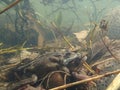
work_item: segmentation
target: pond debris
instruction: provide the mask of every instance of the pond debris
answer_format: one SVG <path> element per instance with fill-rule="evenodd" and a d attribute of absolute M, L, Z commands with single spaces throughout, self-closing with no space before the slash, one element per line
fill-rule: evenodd
<path fill-rule="evenodd" d="M 55 29 L 61 36 L 70 47 L 72 49 L 74 49 L 74 47 L 70 42 L 63 34 L 59 29 L 54 22 L 51 23 L 52 25 Z"/>
<path fill-rule="evenodd" d="M 103 58 L 98 58 L 102 60 L 98 62 L 97 61 L 97 60 L 91 63 L 89 63 L 89 60 L 87 56 L 79 52 L 81 51 L 77 50 L 70 50 L 62 49 L 61 51 L 51 52 L 41 55 L 33 59 L 31 59 L 28 57 L 20 62 L 15 64 L 11 64 L 2 68 L 4 69 L 0 71 L 3 73 L 5 71 L 8 73 L 1 75 L 6 77 L 4 78 L 1 77 L 1 79 L 11 81 L 11 77 L 13 81 L 12 84 L 7 85 L 9 86 L 7 87 L 13 90 L 15 90 L 13 89 L 14 88 L 18 88 L 18 83 L 20 88 L 21 87 L 24 85 L 31 84 L 29 85 L 35 87 L 36 84 L 43 87 L 45 89 L 56 90 L 61 89 L 65 89 L 65 88 L 69 90 L 68 87 L 71 88 L 76 88 L 80 90 L 82 90 L 81 88 L 85 88 L 83 89 L 88 90 L 90 89 L 84 87 L 84 86 L 91 87 L 91 85 L 87 84 L 86 85 L 86 81 L 88 84 L 90 80 L 95 82 L 91 82 L 96 86 L 94 87 L 99 87 L 98 85 L 99 79 L 104 80 L 101 78 L 108 77 L 110 80 L 109 75 L 111 75 L 116 74 L 120 72 L 119 70 L 114 70 L 112 71 L 110 70 L 114 64 L 118 66 L 117 69 L 119 68 L 119 65 L 116 64 L 120 64 L 118 63 L 116 63 L 110 52 L 109 55 L 107 49 L 104 50 L 105 54 L 100 54 L 103 55 L 107 54 L 106 55 L 104 59 L 102 55 L 101 57 Z M 38 78 L 39 79 L 35 82 L 37 83 L 32 84 L 28 82 L 27 81 L 28 79 L 30 82 L 29 77 L 33 74 L 35 74 Z M 116 48 L 114 47 L 119 48 L 119 45 L 120 41 L 115 41 L 110 43 L 112 47 Z M 74 72 L 81 76 L 80 80 L 76 79 L 77 76 L 74 76 L 73 73 Z M 96 45 L 94 48 L 93 46 L 93 50 L 96 49 L 96 48 L 98 43 L 98 46 L 101 41 L 99 41 L 95 43 Z M 27 50 L 32 50 L 35 48 L 27 48 L 29 49 L 24 49 Z M 23 83 L 24 79 L 28 83 Z M 89 78 L 85 78 L 82 76 L 91 77 Z M 21 52 L 23 50 L 24 50 L 22 46 Z M 9 85 L 11 85 L 14 87 L 12 88 Z M 94 55 L 93 57 L 95 59 L 96 59 Z M 21 81 L 16 81 L 19 79 Z M 105 49 L 104 43 L 103 45 L 101 45 L 104 46 Z M 13 49 L 15 48 L 11 48 L 9 49 Z M 112 51 L 113 53 L 113 49 L 111 49 Z M 100 50 L 98 53 L 100 52 L 102 51 Z M 78 84 L 80 84 L 80 87 L 79 86 Z M 97 52 L 95 52 L 96 54 L 97 54 Z M 16 83 L 17 85 L 17 86 L 15 85 Z M 108 40 L 110 39 L 105 39 Z M 57 82 L 60 81 L 59 83 Z M 94 46 L 94 42 L 93 45 Z M 118 61 L 119 62 L 119 58 Z M 21 83 L 22 81 L 22 85 Z M 14 84 L 15 86 L 13 86 Z M 7 77 L 8 76 L 10 77 Z M 57 77 L 59 78 L 56 78 Z"/>
<path fill-rule="evenodd" d="M 86 79 L 79 81 L 71 83 L 61 86 L 55 88 L 49 89 L 52 90 L 59 90 L 63 89 L 76 85 L 87 82 L 98 79 L 104 77 L 114 74 L 116 74 L 120 73 L 120 70 L 116 70 L 118 71 L 109 72 L 102 75 L 98 75 L 91 78 Z"/>
<path fill-rule="evenodd" d="M 4 12 L 13 7 L 21 1 L 23 0 L 16 0 L 16 1 L 12 3 L 4 9 L 1 11 L 0 10 L 0 14 L 4 13 Z"/>
<path fill-rule="evenodd" d="M 26 84 L 34 83 L 37 82 L 37 76 L 35 75 L 30 76 L 32 77 L 22 80 L 20 80 L 20 81 L 8 86 L 8 89 L 6 90 L 15 90 L 20 87 Z"/>
<path fill-rule="evenodd" d="M 11 46 L 7 45 L 9 41 L 9 39 L 6 39 L 5 45 L 3 44 L 4 40 L 0 43 L 0 89 L 4 87 L 8 90 L 24 90 L 28 89 L 33 90 L 56 90 L 60 89 L 65 90 L 102 90 L 109 89 L 108 85 L 110 85 L 116 74 L 120 73 L 120 49 L 119 51 L 120 45 L 120 40 L 114 40 L 109 38 L 107 34 L 109 32 L 108 27 L 109 22 L 104 19 L 101 21 L 99 26 L 97 23 L 91 23 L 101 18 L 98 18 L 106 8 L 101 9 L 99 13 L 97 10 L 96 2 L 91 0 L 90 1 L 92 5 L 93 12 L 87 12 L 89 17 L 88 18 L 90 22 L 89 29 L 91 31 L 85 30 L 87 28 L 81 25 L 84 25 L 80 18 L 79 11 L 81 9 L 77 9 L 76 1 L 72 0 L 41 0 L 40 3 L 47 7 L 51 7 L 52 11 L 48 12 L 46 16 L 42 17 L 41 13 L 40 13 L 36 14 L 35 10 L 31 6 L 31 1 L 27 0 L 22 1 L 23 0 L 10 0 L 6 3 L 7 0 L 0 0 L 9 6 L 7 7 L 0 12 L 0 14 L 5 13 L 6 16 L 13 19 L 11 23 L 8 21 L 6 25 L 10 25 L 15 26 L 13 30 L 7 26 L 3 30 L 8 38 L 12 36 L 15 37 L 11 39 L 14 43 L 14 39 L 19 42 L 14 45 L 26 42 L 22 45 L 16 46 Z M 75 15 L 77 20 L 73 20 L 69 28 L 66 27 L 69 25 L 63 25 L 64 16 L 62 10 L 70 10 Z M 71 31 L 72 27 L 73 27 L 74 21 L 77 21 L 83 30 L 81 32 L 75 33 Z M 15 11 L 15 18 L 10 17 L 9 12 L 6 13 L 6 11 L 15 6 L 14 13 Z M 75 43 L 77 40 L 72 38 L 71 38 L 74 33 L 77 37 L 78 41 L 78 44 Z M 55 19 L 54 16 L 54 13 L 58 11 L 58 15 Z M 5 33 L 7 28 L 8 33 Z M 22 2 L 23 3 L 17 4 L 21 1 Z M 120 87 L 116 85 L 115 88 Z M 84 2 L 84 0 L 78 0 Z M 52 20 L 51 22 L 51 18 L 56 20 Z M 60 3 L 60 6 L 57 4 Z M 55 6 L 59 6 L 55 8 Z M 67 6 L 64 5 L 67 4 Z M 39 14 L 39 18 L 38 15 Z M 50 18 L 50 22 L 49 21 Z"/>
<path fill-rule="evenodd" d="M 57 52 L 52 53 L 48 53 L 48 54 L 38 57 L 37 58 L 34 62 L 34 60 L 29 63 L 27 62 L 22 63 L 19 65 L 14 65 L 18 67 L 17 69 L 20 69 L 16 72 L 17 71 L 15 71 L 11 73 L 13 76 L 15 72 L 17 73 L 17 74 L 20 78 L 24 77 L 24 75 L 26 76 L 28 72 L 32 74 L 34 74 L 38 76 L 38 79 L 37 83 L 40 82 L 39 85 L 46 89 L 47 88 L 53 90 L 54 90 L 54 88 L 54 87 L 58 87 L 62 85 L 64 85 L 64 88 L 66 88 L 72 85 L 74 86 L 75 85 L 76 87 L 76 84 L 70 84 L 75 82 L 78 84 L 77 82 L 84 83 L 84 82 L 88 82 L 92 80 L 97 84 L 96 81 L 99 81 L 99 78 L 102 78 L 112 74 L 119 73 L 120 71 L 116 71 L 116 70 L 109 72 L 102 73 L 104 72 L 102 72 L 107 66 L 107 68 L 111 67 L 113 64 L 114 59 L 112 56 L 112 60 L 109 59 L 111 58 L 106 59 L 106 61 L 104 61 L 104 59 L 99 63 L 96 62 L 89 66 L 95 71 L 93 72 L 91 72 L 88 68 L 84 67 L 84 62 L 83 64 L 82 57 L 84 60 L 83 55 L 77 52 L 77 53 L 73 51 L 73 52 L 70 51 L 65 53 L 64 51 L 61 52 L 57 53 Z M 91 78 L 81 80 L 76 82 L 77 81 L 76 80 L 71 82 L 67 82 L 70 78 L 73 75 L 69 72 L 73 72 L 75 70 L 76 73 L 76 69 L 74 69 L 78 66 L 79 68 L 77 70 L 78 76 L 81 72 L 85 73 L 84 76 L 90 77 Z M 96 69 L 92 67 L 97 66 L 98 70 L 99 68 L 101 73 L 96 75 Z M 57 84 L 55 85 L 58 81 L 59 80 L 55 79 L 57 81 L 54 81 L 55 76 L 56 77 L 59 77 L 61 82 L 61 84 Z M 22 73 L 21 70 L 23 70 L 23 72 L 25 68 L 25 71 L 22 77 L 21 75 L 20 77 L 19 72 Z M 53 70 L 48 73 L 48 71 L 51 68 Z M 43 70 L 47 71 L 47 73 L 44 73 L 42 70 Z M 108 64 L 110 63 L 107 61 L 112 61 L 111 62 L 110 66 Z M 26 79 L 26 80 L 29 79 L 28 75 Z M 43 79 L 40 79 L 40 76 L 43 75 L 41 78 Z M 65 79 L 65 74 L 66 75 L 67 75 L 65 80 L 64 77 Z M 86 58 L 85 61 L 87 61 Z M 105 63 L 107 65 L 104 65 Z M 55 90 L 59 90 L 57 89 L 55 89 Z M 62 59 L 63 61 L 60 60 Z M 63 71 L 58 71 L 61 70 Z M 16 81 L 13 83 L 14 84 Z M 29 84 L 31 85 L 30 82 Z M 65 86 L 68 85 L 67 87 Z M 45 56 L 47 55 L 47 57 Z M 39 61 L 39 65 L 38 63 Z M 117 66 L 119 66 L 118 64 Z M 9 70 L 11 70 L 10 68 Z M 42 73 L 40 72 L 42 71 Z M 54 84 L 52 83 L 54 82 Z M 78 57 L 80 58 L 77 58 Z M 104 66 L 104 69 L 103 67 Z M 16 75 L 15 76 L 16 78 Z M 75 77 L 74 78 L 75 80 Z"/>

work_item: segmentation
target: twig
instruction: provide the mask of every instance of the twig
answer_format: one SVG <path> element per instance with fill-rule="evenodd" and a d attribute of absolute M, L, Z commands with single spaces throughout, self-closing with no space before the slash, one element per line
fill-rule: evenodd
<path fill-rule="evenodd" d="M 112 61 L 113 59 L 114 58 L 110 58 L 100 61 L 97 62 L 89 66 L 93 67 L 101 64 L 102 64 L 106 62 Z"/>
<path fill-rule="evenodd" d="M 110 72 L 100 75 L 95 76 L 91 78 L 86 79 L 79 81 L 71 83 L 57 87 L 50 89 L 51 90 L 60 90 L 70 87 L 81 84 L 82 83 L 88 82 L 94 80 L 99 79 L 103 77 L 110 76 L 108 75 L 116 74 L 120 73 L 120 70 L 116 70 L 118 71 L 114 71 Z"/>
<path fill-rule="evenodd" d="M 4 13 L 6 11 L 11 8 L 17 4 L 21 1 L 23 0 L 17 0 L 11 4 L 1 11 L 0 10 L 0 14 Z"/>
<path fill-rule="evenodd" d="M 112 52 L 109 48 L 102 37 L 103 34 L 103 30 L 102 33 L 100 34 L 101 37 L 101 39 L 105 47 L 111 55 L 115 60 L 120 60 Z M 102 34 L 102 35 L 101 34 Z"/>
<path fill-rule="evenodd" d="M 67 80 L 67 75 L 65 73 L 64 78 L 64 84 L 66 84 Z M 65 88 L 64 90 L 66 90 Z"/>
<path fill-rule="evenodd" d="M 120 59 L 116 57 L 109 48 L 105 42 L 102 36 L 104 36 L 104 32 L 108 31 L 108 22 L 105 21 L 107 20 L 102 20 L 100 23 L 99 28 L 100 26 L 101 32 L 99 33 L 99 37 L 100 36 L 103 43 L 105 47 L 111 55 L 115 60 L 119 60 Z"/>
<path fill-rule="evenodd" d="M 81 61 L 83 62 L 83 66 L 89 71 L 93 74 L 95 74 L 95 71 L 90 67 L 92 66 L 88 65 L 89 64 L 85 61 Z"/>

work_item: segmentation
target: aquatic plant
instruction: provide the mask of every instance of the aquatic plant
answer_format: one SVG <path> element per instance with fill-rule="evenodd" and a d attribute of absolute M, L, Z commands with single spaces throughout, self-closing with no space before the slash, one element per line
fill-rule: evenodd
<path fill-rule="evenodd" d="M 59 29 L 61 25 L 63 21 L 62 22 L 63 17 L 62 16 L 62 12 L 60 11 L 56 17 L 55 21 L 54 21 L 58 28 L 59 26 Z"/>

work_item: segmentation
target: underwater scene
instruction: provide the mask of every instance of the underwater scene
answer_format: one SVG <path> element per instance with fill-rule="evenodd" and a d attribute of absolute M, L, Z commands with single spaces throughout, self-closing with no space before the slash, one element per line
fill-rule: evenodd
<path fill-rule="evenodd" d="M 0 0 L 0 90 L 120 90 L 120 0 Z"/>

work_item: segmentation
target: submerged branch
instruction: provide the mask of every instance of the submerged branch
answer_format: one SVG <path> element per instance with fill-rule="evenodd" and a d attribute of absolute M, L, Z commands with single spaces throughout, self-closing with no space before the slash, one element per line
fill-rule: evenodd
<path fill-rule="evenodd" d="M 16 1 L 9 5 L 4 9 L 1 11 L 0 10 L 0 14 L 4 13 L 6 11 L 11 8 L 17 4 L 21 1 L 23 0 L 16 0 Z"/>

